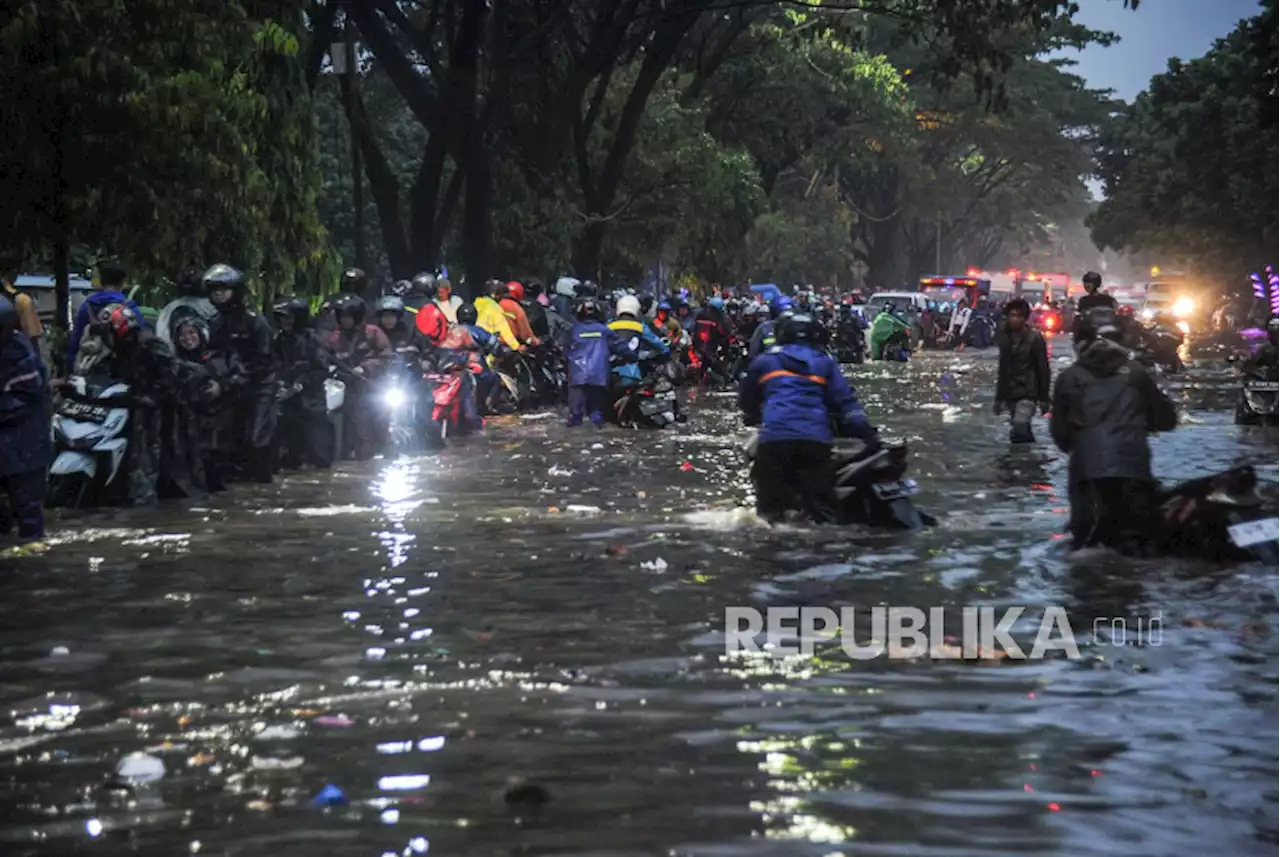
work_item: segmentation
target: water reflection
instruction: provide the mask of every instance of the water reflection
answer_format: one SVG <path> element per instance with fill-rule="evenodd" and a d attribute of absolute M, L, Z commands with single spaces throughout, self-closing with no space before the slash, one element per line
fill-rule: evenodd
<path fill-rule="evenodd" d="M 0 813 L 0 853 L 64 855 L 88 846 L 146 853 L 330 855 L 451 853 L 679 853 L 728 855 L 1247 854 L 1276 839 L 1276 605 L 1272 570 L 1133 563 L 1103 554 L 1066 556 L 1054 542 L 1065 522 L 1065 465 L 1039 420 L 1031 450 L 1010 449 L 1006 423 L 989 412 L 994 356 L 968 353 L 849 370 L 874 421 L 910 441 L 921 506 L 942 519 L 938 529 L 912 536 L 765 525 L 754 519 L 731 396 L 699 395 L 691 423 L 676 433 L 573 435 L 549 419 L 496 421 L 486 437 L 436 457 L 378 461 L 251 487 L 192 510 L 177 507 L 87 515 L 57 533 L 47 554 L 25 558 L 0 607 Z M 721 629 L 727 605 L 915 605 L 1068 605 L 1073 617 L 1162 613 L 1166 631 L 1161 647 L 1088 646 L 1084 660 L 1034 663 L 850 662 L 831 640 L 810 656 L 725 655 Z M 1236 429 L 1222 406 L 1232 394 L 1218 367 L 1197 368 L 1174 388 L 1189 413 L 1179 432 L 1153 440 L 1157 472 L 1178 479 L 1246 460 L 1276 481 L 1275 433 Z M 121 783 L 117 765 L 135 752 L 160 761 L 165 775 L 151 784 Z"/>

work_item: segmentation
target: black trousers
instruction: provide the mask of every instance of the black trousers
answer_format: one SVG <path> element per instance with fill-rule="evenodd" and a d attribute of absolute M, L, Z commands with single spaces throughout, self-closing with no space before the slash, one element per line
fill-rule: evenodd
<path fill-rule="evenodd" d="M 16 520 L 18 537 L 22 539 L 39 539 L 45 536 L 43 510 L 47 481 L 46 470 L 42 467 L 31 471 L 0 477 L 0 536 L 7 536 L 11 531 Z"/>
<path fill-rule="evenodd" d="M 837 510 L 830 444 L 813 441 L 775 441 L 758 445 L 752 473 L 756 493 L 757 515 L 769 521 L 781 520 L 788 509 L 799 509 L 816 523 L 837 523 Z"/>
<path fill-rule="evenodd" d="M 297 396 L 287 400 L 282 404 L 276 429 L 277 442 L 276 453 L 278 466 L 282 469 L 297 469 L 303 465 L 310 465 L 319 469 L 328 469 L 332 463 L 335 443 L 333 429 L 322 400 L 310 400 Z"/>
<path fill-rule="evenodd" d="M 1070 508 L 1070 529 L 1074 548 L 1101 546 L 1113 549 L 1127 555 L 1142 555 L 1148 552 L 1152 543 L 1158 512 L 1156 505 L 1156 483 L 1148 481 L 1128 478 L 1103 478 L 1078 482 L 1069 488 Z"/>

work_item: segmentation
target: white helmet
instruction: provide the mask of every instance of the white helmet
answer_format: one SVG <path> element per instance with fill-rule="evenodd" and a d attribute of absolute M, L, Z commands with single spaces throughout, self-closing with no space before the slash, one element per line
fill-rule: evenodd
<path fill-rule="evenodd" d="M 641 309 L 639 299 L 632 295 L 625 295 L 617 301 L 615 308 L 615 316 L 630 315 L 638 318 L 641 313 Z"/>
<path fill-rule="evenodd" d="M 581 282 L 578 279 L 565 276 L 558 279 L 555 285 L 555 294 L 572 298 L 576 296 L 576 291 Z"/>

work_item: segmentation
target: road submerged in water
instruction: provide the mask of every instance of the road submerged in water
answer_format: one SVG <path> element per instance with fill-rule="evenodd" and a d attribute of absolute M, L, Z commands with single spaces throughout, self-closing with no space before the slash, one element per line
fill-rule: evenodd
<path fill-rule="evenodd" d="M 690 423 L 668 434 L 564 429 L 558 413 L 505 418 L 443 455 L 345 464 L 331 473 L 294 473 L 269 486 L 242 485 L 208 503 L 63 515 L 45 550 L 0 556 L 6 595 L 0 607 L 0 853 L 28 855 L 543 855 L 751 857 L 1073 855 L 1274 854 L 1277 846 L 1277 571 L 1260 566 L 1210 567 L 1190 561 L 1133 562 L 1100 552 L 1064 553 L 1065 465 L 1039 419 L 1035 447 L 1015 450 L 990 406 L 996 355 L 989 353 L 927 354 L 912 363 L 847 367 L 872 419 L 910 442 L 918 505 L 941 523 L 918 535 L 763 525 L 753 517 L 732 393 L 690 392 Z M 850 661 L 834 646 L 807 657 L 725 656 L 725 607 L 774 605 L 1065 606 L 1073 617 L 1160 617 L 1158 646 L 1088 640 L 1078 661 Z M 1232 426 L 1233 381 L 1215 356 L 1167 385 L 1186 414 L 1177 432 L 1153 439 L 1157 475 L 1170 482 L 1249 462 L 1276 494 L 1276 432 Z M 1064 365 L 1067 342 L 1056 340 L 1055 369 Z"/>

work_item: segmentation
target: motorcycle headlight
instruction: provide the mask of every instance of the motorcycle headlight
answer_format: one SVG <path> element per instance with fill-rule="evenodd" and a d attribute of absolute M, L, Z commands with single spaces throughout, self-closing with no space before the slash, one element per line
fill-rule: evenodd
<path fill-rule="evenodd" d="M 390 387 L 383 395 L 384 403 L 391 409 L 398 409 L 404 405 L 407 397 L 403 389 L 399 387 Z"/>
<path fill-rule="evenodd" d="M 1185 321 L 1179 321 L 1176 323 L 1176 327 L 1183 335 L 1190 335 L 1190 331 L 1191 332 L 1189 323 Z"/>
<path fill-rule="evenodd" d="M 1154 310 L 1150 308 L 1143 308 L 1140 314 L 1141 318 L 1145 321 L 1150 321 L 1154 318 L 1155 314 Z"/>
<path fill-rule="evenodd" d="M 1185 318 L 1191 315 L 1195 310 L 1195 301 L 1189 297 L 1184 296 L 1177 299 L 1170 310 L 1175 318 Z"/>

